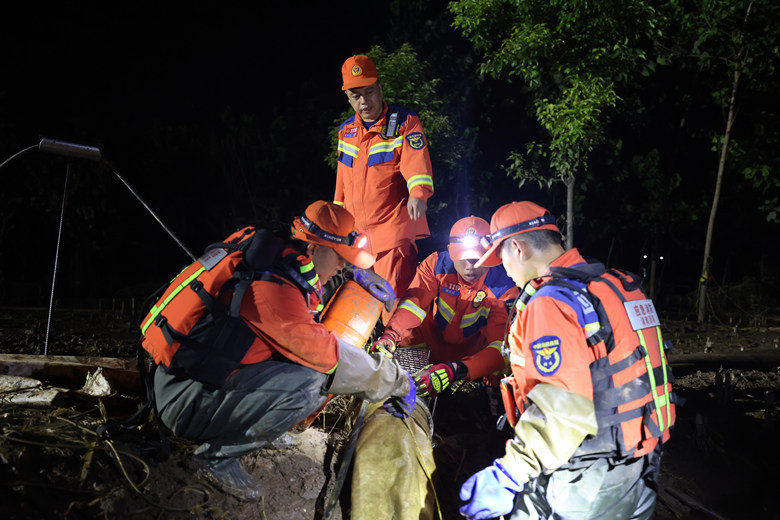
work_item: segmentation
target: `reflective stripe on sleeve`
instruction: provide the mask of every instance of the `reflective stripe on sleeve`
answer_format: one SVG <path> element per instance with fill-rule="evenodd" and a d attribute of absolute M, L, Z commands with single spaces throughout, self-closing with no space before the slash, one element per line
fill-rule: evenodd
<path fill-rule="evenodd" d="M 347 143 L 339 139 L 338 146 L 338 151 L 343 153 L 353 158 L 357 158 L 359 149 L 358 147 Z"/>
<path fill-rule="evenodd" d="M 414 187 L 421 186 L 428 186 L 433 191 L 433 181 L 431 176 L 422 174 L 412 176 L 407 182 L 407 188 L 410 193 Z"/>
<path fill-rule="evenodd" d="M 404 309 L 412 313 L 418 317 L 422 321 L 426 318 L 427 312 L 425 311 L 410 300 L 409 299 L 403 301 L 398 305 L 398 309 Z"/>

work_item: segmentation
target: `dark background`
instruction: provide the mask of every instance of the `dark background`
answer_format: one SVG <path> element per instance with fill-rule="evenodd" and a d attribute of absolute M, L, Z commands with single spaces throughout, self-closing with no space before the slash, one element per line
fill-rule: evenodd
<path fill-rule="evenodd" d="M 454 110 L 458 124 L 479 129 L 477 151 L 457 175 L 434 162 L 437 205 L 428 217 L 435 236 L 419 242 L 420 258 L 443 246 L 448 229 L 456 219 L 473 213 L 487 219 L 498 206 L 514 200 L 532 199 L 561 215 L 565 210 L 565 187 L 559 183 L 550 190 L 519 186 L 500 170 L 510 150 L 519 150 L 540 132 L 516 84 L 476 77 L 476 61 L 468 44 L 450 28 L 445 2 L 279 3 L 240 8 L 216 4 L 178 9 L 125 4 L 92 8 L 19 6 L 16 15 L 5 17 L 0 42 L 0 162 L 47 137 L 101 148 L 105 161 L 101 164 L 30 152 L 0 168 L 2 215 L 0 234 L 0 304 L 48 305 L 63 195 L 65 206 L 56 293 L 63 301 L 147 295 L 191 260 L 112 172 L 119 172 L 194 254 L 244 224 L 282 226 L 314 199 L 332 200 L 335 173 L 324 158 L 333 152 L 329 134 L 348 105 L 340 88 L 340 66 L 346 58 L 378 44 L 391 51 L 404 42 L 411 43 L 447 95 L 463 92 Z M 631 212 L 623 202 L 658 195 L 639 182 L 614 183 L 606 173 L 615 168 L 605 150 L 593 152 L 591 169 L 602 174 L 603 182 L 589 184 L 579 197 L 575 244 L 586 257 L 597 257 L 639 273 L 648 265 L 642 255 L 664 256 L 658 267 L 666 300 L 688 313 L 697 284 L 717 159 L 701 135 L 680 136 L 680 108 L 667 88 L 696 91 L 695 79 L 658 76 L 655 90 L 638 90 L 631 95 L 652 97 L 659 108 L 641 118 L 614 122 L 610 134 L 623 136 L 625 148 L 659 147 L 688 180 L 669 201 L 669 211 L 689 211 L 690 217 L 649 226 L 642 209 Z M 741 284 L 745 279 L 775 280 L 776 270 L 769 254 L 778 230 L 757 211 L 757 197 L 734 175 L 724 187 L 714 243 L 714 280 L 721 285 Z M 686 114 L 689 127 L 721 127 L 720 115 L 694 110 Z M 67 191 L 63 186 L 70 163 Z"/>

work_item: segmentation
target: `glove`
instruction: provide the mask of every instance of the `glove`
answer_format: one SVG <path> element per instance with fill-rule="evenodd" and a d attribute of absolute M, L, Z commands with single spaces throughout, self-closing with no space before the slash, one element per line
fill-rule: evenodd
<path fill-rule="evenodd" d="M 471 476 L 462 486 L 459 495 L 462 500 L 468 503 L 459 509 L 460 513 L 470 520 L 479 520 L 493 518 L 503 515 L 507 515 L 513 511 L 515 495 L 523 491 L 524 485 L 516 482 L 497 458 L 493 464 Z"/>
<path fill-rule="evenodd" d="M 414 375 L 414 379 L 418 394 L 422 397 L 434 397 L 448 387 L 451 382 L 455 380 L 453 364 L 448 362 L 426 366 Z"/>
<path fill-rule="evenodd" d="M 410 380 L 410 391 L 402 397 L 390 396 L 383 405 L 383 408 L 389 413 L 399 418 L 404 418 L 409 417 L 414 413 L 416 398 L 416 387 L 411 375 L 407 374 Z"/>
<path fill-rule="evenodd" d="M 380 352 L 392 359 L 396 348 L 396 337 L 392 332 L 386 331 L 380 336 L 380 338 L 371 344 L 369 348 L 369 353 Z"/>

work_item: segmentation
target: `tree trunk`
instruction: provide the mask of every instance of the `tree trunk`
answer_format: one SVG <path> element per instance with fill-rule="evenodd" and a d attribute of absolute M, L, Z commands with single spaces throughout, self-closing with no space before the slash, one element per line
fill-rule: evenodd
<path fill-rule="evenodd" d="M 566 221 L 565 244 L 565 249 L 568 250 L 574 248 L 574 242 L 573 238 L 574 234 L 574 228 L 573 224 L 574 216 L 574 193 L 575 177 L 572 175 L 567 178 L 565 182 L 567 188 L 566 203 Z"/>
<path fill-rule="evenodd" d="M 721 149 L 716 179 L 715 191 L 707 229 L 701 275 L 699 282 L 699 287 L 697 317 L 698 323 L 703 323 L 706 315 L 705 311 L 707 292 L 707 282 L 709 275 L 710 256 L 712 244 L 712 238 L 716 214 L 718 206 L 723 176 L 728 149 L 730 134 L 735 117 L 735 102 L 740 73 L 738 68 L 734 73 L 729 108 Z"/>

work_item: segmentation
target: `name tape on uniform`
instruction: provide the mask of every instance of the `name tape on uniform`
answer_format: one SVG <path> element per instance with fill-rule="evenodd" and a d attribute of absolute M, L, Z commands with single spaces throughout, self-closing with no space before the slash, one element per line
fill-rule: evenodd
<path fill-rule="evenodd" d="M 625 308 L 630 320 L 632 327 L 635 331 L 642 329 L 660 326 L 660 321 L 653 304 L 650 299 L 644 299 L 642 300 L 628 301 L 624 303 Z"/>

